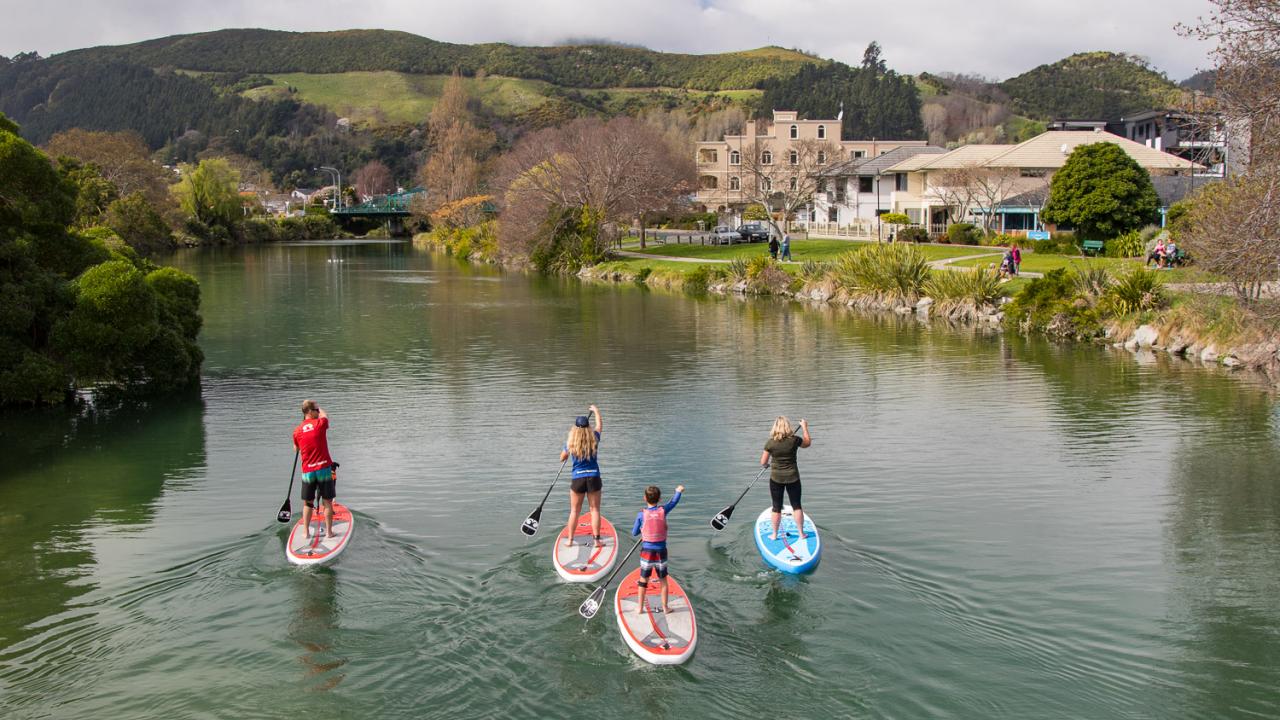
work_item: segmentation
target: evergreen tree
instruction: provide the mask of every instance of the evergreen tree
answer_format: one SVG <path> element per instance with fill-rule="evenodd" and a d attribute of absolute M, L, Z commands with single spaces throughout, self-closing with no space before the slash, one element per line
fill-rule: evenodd
<path fill-rule="evenodd" d="M 1139 228 L 1155 220 L 1159 205 L 1159 200 L 1148 172 L 1115 143 L 1099 142 L 1076 147 L 1051 182 L 1049 199 L 1040 215 L 1047 223 L 1073 225 L 1081 236 L 1090 239 L 1108 239 Z"/>

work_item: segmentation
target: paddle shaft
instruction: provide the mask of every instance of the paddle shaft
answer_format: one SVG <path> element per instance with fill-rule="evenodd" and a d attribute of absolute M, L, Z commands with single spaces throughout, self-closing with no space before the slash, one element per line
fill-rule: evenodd
<path fill-rule="evenodd" d="M 765 473 L 769 468 L 766 466 L 761 468 L 760 472 L 757 475 L 735 501 L 729 508 L 734 508 L 738 503 L 742 501 L 745 496 L 754 485 Z"/>
<path fill-rule="evenodd" d="M 287 523 L 290 518 L 285 515 L 291 516 L 291 502 L 292 488 L 296 474 L 297 467 L 300 456 L 300 448 L 295 448 L 295 459 L 291 471 L 290 479 L 285 501 L 277 515 L 277 520 Z"/>
<path fill-rule="evenodd" d="M 643 541 L 643 537 L 639 540 L 637 540 L 631 549 L 622 559 L 614 570 L 597 591 L 601 591 L 609 586 L 618 573 L 625 565 L 635 550 L 639 548 Z"/>
<path fill-rule="evenodd" d="M 552 491 L 568 462 L 568 457 L 562 463 L 552 484 L 550 485 L 538 507 L 536 512 L 540 512 Z"/>

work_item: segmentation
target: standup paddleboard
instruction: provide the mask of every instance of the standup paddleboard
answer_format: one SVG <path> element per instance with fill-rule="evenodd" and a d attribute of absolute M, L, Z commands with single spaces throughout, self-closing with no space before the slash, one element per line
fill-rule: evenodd
<path fill-rule="evenodd" d="M 320 537 L 324 529 L 324 510 L 313 511 L 309 539 L 305 535 L 301 519 L 295 524 L 290 534 L 286 548 L 286 556 L 289 562 L 298 565 L 309 565 L 325 563 L 332 560 L 344 551 L 349 543 L 354 526 L 353 516 L 347 507 L 335 501 L 333 504 L 334 514 L 332 526 L 333 536 Z"/>
<path fill-rule="evenodd" d="M 602 578 L 611 570 L 617 559 L 617 539 L 615 528 L 601 515 L 601 541 L 598 545 L 593 541 L 590 514 L 584 514 L 579 520 L 575 529 L 573 546 L 565 546 L 567 534 L 563 527 L 553 546 L 553 562 L 560 577 L 569 582 L 593 582 Z"/>
<path fill-rule="evenodd" d="M 755 541 L 764 561 L 769 565 L 786 573 L 801 574 L 813 571 L 819 563 L 821 551 L 821 543 L 816 526 L 808 512 L 804 512 L 804 531 L 807 538 L 800 540 L 790 506 L 784 505 L 782 509 L 777 540 L 772 540 L 771 508 L 767 508 L 759 515 L 755 527 Z"/>
<path fill-rule="evenodd" d="M 639 587 L 635 584 L 641 575 L 638 567 L 622 580 L 615 594 L 615 613 L 622 636 L 630 648 L 641 658 L 652 664 L 665 665 L 682 664 L 693 654 L 697 639 L 696 620 L 688 596 L 673 576 L 668 576 L 668 612 L 661 611 L 661 590 L 655 573 L 650 575 L 642 612 L 636 612 L 640 602 Z"/>

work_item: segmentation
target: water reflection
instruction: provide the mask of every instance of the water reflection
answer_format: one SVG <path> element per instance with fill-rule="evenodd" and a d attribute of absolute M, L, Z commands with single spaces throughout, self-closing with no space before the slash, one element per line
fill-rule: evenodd
<path fill-rule="evenodd" d="M 334 637 L 338 629 L 338 609 L 335 574 L 332 568 L 320 567 L 293 573 L 291 579 L 297 598 L 295 607 L 291 609 L 292 618 L 289 624 L 288 636 L 301 650 L 298 660 L 304 668 L 304 679 L 314 690 L 327 691 L 336 687 L 346 675 L 337 671 L 349 662 L 334 650 Z"/>

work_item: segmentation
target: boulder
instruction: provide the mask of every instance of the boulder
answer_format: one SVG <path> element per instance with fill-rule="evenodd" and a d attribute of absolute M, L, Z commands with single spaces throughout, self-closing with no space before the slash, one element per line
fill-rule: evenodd
<path fill-rule="evenodd" d="M 1168 351 L 1173 354 L 1184 354 L 1191 345 L 1190 341 L 1185 338 L 1181 335 L 1175 335 L 1170 341 L 1168 345 Z"/>
<path fill-rule="evenodd" d="M 1213 363 L 1217 362 L 1219 355 L 1215 345 L 1210 345 L 1204 349 L 1200 354 L 1200 361 L 1207 363 Z"/>
<path fill-rule="evenodd" d="M 1234 368 L 1242 366 L 1244 364 L 1240 359 L 1233 355 L 1227 355 L 1221 358 L 1220 363 L 1224 366 L 1230 368 Z"/>
<path fill-rule="evenodd" d="M 1144 324 L 1137 329 L 1134 334 L 1132 340 L 1135 341 L 1138 347 L 1148 348 L 1155 344 L 1159 338 L 1159 333 L 1153 326 Z"/>

